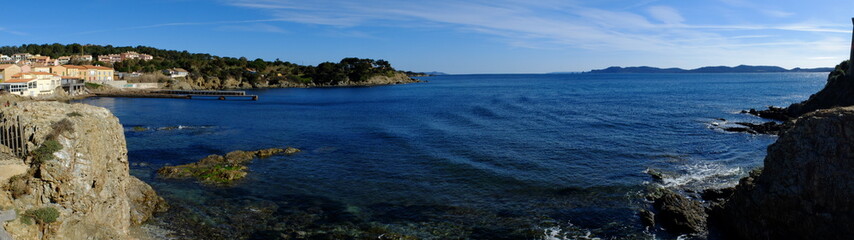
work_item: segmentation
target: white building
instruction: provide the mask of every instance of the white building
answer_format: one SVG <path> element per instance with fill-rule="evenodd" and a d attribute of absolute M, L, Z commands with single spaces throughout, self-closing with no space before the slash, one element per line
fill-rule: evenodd
<path fill-rule="evenodd" d="M 163 70 L 163 72 L 164 74 L 169 76 L 174 79 L 174 78 L 179 77 L 187 77 L 189 73 L 187 70 L 180 68 L 171 68 L 173 69 L 169 69 Z"/>
<path fill-rule="evenodd" d="M 0 89 L 6 90 L 8 92 L 24 96 L 32 96 L 49 95 L 53 94 L 55 89 L 61 86 L 61 77 L 58 75 L 50 73 L 38 72 L 31 72 L 27 73 L 23 73 L 14 75 L 13 78 L 0 83 Z"/>

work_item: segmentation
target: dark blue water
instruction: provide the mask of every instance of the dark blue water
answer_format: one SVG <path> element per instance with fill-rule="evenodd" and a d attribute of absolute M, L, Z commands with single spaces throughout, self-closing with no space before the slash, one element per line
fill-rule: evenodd
<path fill-rule="evenodd" d="M 785 73 L 777 74 L 634 74 L 520 75 L 468 75 L 428 77 L 428 83 L 361 88 L 277 89 L 250 91 L 261 96 L 259 101 L 93 98 L 81 102 L 111 109 L 125 127 L 133 174 L 150 183 L 177 208 L 202 216 L 207 225 L 232 227 L 233 221 L 202 208 L 216 203 L 238 212 L 244 204 L 271 206 L 270 220 L 253 230 L 233 229 L 241 236 L 260 239 L 305 234 L 311 238 L 313 230 L 381 228 L 391 232 L 429 239 L 475 239 L 567 237 L 590 234 L 601 238 L 647 238 L 652 235 L 641 226 L 635 213 L 643 204 L 638 195 L 651 180 L 644 170 L 655 169 L 668 173 L 667 186 L 693 188 L 729 185 L 762 162 L 766 147 L 776 139 L 770 136 L 724 133 L 710 126 L 723 120 L 759 122 L 763 120 L 737 112 L 769 105 L 783 106 L 803 100 L 824 86 L 827 74 Z M 186 164 L 211 154 L 289 145 L 303 150 L 300 154 L 253 161 L 249 178 L 232 187 L 208 187 L 191 181 L 163 180 L 155 177 L 156 169 L 167 164 Z M 163 217 L 162 222 L 177 221 L 175 217 Z M 132 131 L 135 126 L 150 128 L 145 131 Z M 183 126 L 167 131 L 164 127 Z"/>

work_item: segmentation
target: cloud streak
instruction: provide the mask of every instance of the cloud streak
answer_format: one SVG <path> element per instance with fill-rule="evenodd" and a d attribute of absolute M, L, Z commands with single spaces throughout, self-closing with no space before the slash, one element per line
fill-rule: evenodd
<path fill-rule="evenodd" d="M 6 33 L 14 35 L 22 36 L 26 36 L 30 34 L 26 34 L 28 33 L 18 31 L 10 30 L 6 28 L 0 27 L 0 33 Z"/>
<path fill-rule="evenodd" d="M 754 38 L 742 38 L 732 32 L 781 31 L 813 33 L 848 33 L 847 29 L 837 26 L 825 26 L 810 24 L 770 25 L 752 24 L 736 25 L 690 25 L 677 9 L 667 6 L 652 6 L 639 13 L 622 10 L 610 10 L 588 7 L 569 1 L 538 1 L 534 3 L 516 0 L 470 1 L 433 1 L 416 3 L 386 0 L 368 0 L 356 2 L 344 2 L 328 0 L 303 1 L 287 0 L 232 0 L 224 2 L 228 5 L 266 11 L 279 21 L 284 21 L 344 28 L 378 26 L 413 28 L 439 25 L 457 30 L 497 36 L 509 43 L 519 46 L 530 46 L 547 45 L 586 49 L 598 49 L 644 51 L 663 51 L 669 49 L 690 48 L 694 45 L 727 47 L 755 45 L 761 43 L 739 42 Z M 788 44 L 792 42 L 765 38 L 766 42 L 760 45 Z M 728 4 L 749 7 L 747 3 L 737 0 L 725 0 Z M 779 10 L 776 16 L 789 15 Z M 655 1 L 645 1 L 642 5 L 648 5 Z"/>

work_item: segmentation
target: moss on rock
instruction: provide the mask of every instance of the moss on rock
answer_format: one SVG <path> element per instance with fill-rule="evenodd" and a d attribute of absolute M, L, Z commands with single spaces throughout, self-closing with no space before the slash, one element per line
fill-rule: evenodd
<path fill-rule="evenodd" d="M 158 170 L 158 174 L 164 178 L 174 178 L 179 179 L 194 178 L 204 183 L 209 184 L 227 185 L 248 175 L 246 164 L 256 157 L 260 158 L 264 158 L 279 154 L 292 154 L 300 151 L 299 149 L 288 147 L 286 149 L 276 148 L 263 149 L 255 151 L 246 151 L 238 150 L 227 153 L 225 156 L 219 155 L 210 155 L 196 162 L 188 164 L 175 166 L 166 166 Z"/>

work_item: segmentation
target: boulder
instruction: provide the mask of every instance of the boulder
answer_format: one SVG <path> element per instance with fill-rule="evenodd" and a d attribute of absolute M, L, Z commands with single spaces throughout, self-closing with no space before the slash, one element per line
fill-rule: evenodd
<path fill-rule="evenodd" d="M 671 233 L 682 234 L 699 233 L 706 231 L 706 219 L 707 215 L 704 208 L 700 202 L 695 200 L 689 199 L 673 191 L 665 189 L 658 198 L 654 201 L 653 206 L 657 211 L 654 222 L 659 224 Z"/>

